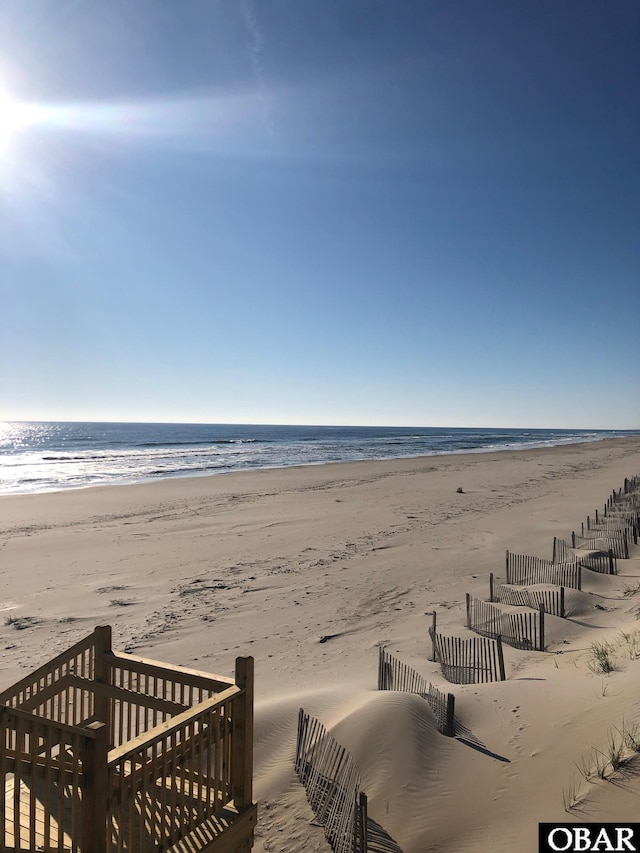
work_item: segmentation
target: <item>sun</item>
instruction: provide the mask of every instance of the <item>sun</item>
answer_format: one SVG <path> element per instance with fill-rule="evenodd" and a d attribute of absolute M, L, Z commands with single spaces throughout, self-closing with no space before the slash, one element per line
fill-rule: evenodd
<path fill-rule="evenodd" d="M 0 154 L 7 151 L 16 132 L 32 122 L 32 109 L 29 105 L 24 104 L 10 96 L 8 93 L 0 89 Z"/>

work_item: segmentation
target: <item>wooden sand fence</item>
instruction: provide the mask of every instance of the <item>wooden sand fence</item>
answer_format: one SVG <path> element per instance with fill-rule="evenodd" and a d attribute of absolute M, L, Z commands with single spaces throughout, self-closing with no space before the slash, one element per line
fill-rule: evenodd
<path fill-rule="evenodd" d="M 439 663 L 444 677 L 452 683 L 465 684 L 487 683 L 506 679 L 501 637 L 494 639 L 482 636 L 476 636 L 466 639 L 458 637 L 448 637 L 436 632 L 434 615 L 434 624 L 429 629 L 433 652 L 433 659 Z"/>
<path fill-rule="evenodd" d="M 603 574 L 617 574 L 617 563 L 616 558 L 612 550 L 605 551 L 595 551 L 591 553 L 584 553 L 572 557 L 570 553 L 571 548 L 569 544 L 564 540 L 554 537 L 553 544 L 552 564 L 558 564 L 567 563 L 572 561 L 592 571 Z"/>
<path fill-rule="evenodd" d="M 506 550 L 506 582 L 513 585 L 524 586 L 536 584 L 548 584 L 573 588 L 581 590 L 581 568 L 580 563 L 576 562 L 557 563 L 535 556 L 514 554 Z"/>
<path fill-rule="evenodd" d="M 489 601 L 515 606 L 537 609 L 543 608 L 546 613 L 564 618 L 566 614 L 565 605 L 565 587 L 560 587 L 555 590 L 533 590 L 496 583 L 494 578 L 494 574 L 490 572 L 489 581 Z"/>
<path fill-rule="evenodd" d="M 630 478 L 625 478 L 623 485 L 618 491 L 614 489 L 606 504 L 610 508 L 615 506 L 616 504 L 632 502 L 640 493 L 640 475 L 636 475 Z"/>
<path fill-rule="evenodd" d="M 427 701 L 436 718 L 438 731 L 447 736 L 453 737 L 455 730 L 455 697 L 450 692 L 446 694 L 440 691 L 413 669 L 388 653 L 384 647 L 380 647 L 379 652 L 378 681 L 378 690 L 396 691 L 417 694 Z"/>
<path fill-rule="evenodd" d="M 623 487 L 617 492 L 614 490 L 604 506 L 604 517 L 606 518 L 614 516 L 627 515 L 631 514 L 637 517 L 640 512 L 640 477 L 637 476 L 630 479 L 626 479 Z"/>
<path fill-rule="evenodd" d="M 587 517 L 586 522 L 581 525 L 581 537 L 585 539 L 590 538 L 590 534 L 597 535 L 598 531 L 602 536 L 614 536 L 626 531 L 627 544 L 632 541 L 637 546 L 640 529 L 640 478 L 635 477 L 630 479 L 625 479 L 623 488 L 618 492 L 614 491 L 611 499 L 604 505 L 604 514 L 600 515 L 597 509 L 595 513 L 595 518 Z M 624 558 L 622 554 L 616 554 Z"/>
<path fill-rule="evenodd" d="M 626 478 L 623 486 L 618 491 L 614 490 L 605 503 L 604 508 L 604 517 L 627 511 L 640 512 L 640 477 L 637 476 L 630 479 Z"/>
<path fill-rule="evenodd" d="M 640 492 L 640 475 L 635 475 L 630 478 L 625 478 L 623 486 L 623 494 L 627 494 L 635 492 Z"/>
<path fill-rule="evenodd" d="M 574 561 L 591 570 L 604 574 L 617 574 L 617 559 L 628 559 L 630 543 L 637 545 L 640 534 L 640 475 L 629 478 L 625 478 L 624 485 L 618 490 L 614 489 L 604 506 L 602 514 L 596 508 L 594 517 L 587 516 L 586 522 L 581 524 L 580 533 L 573 531 L 571 535 L 571 545 L 561 539 L 554 537 L 552 563 L 559 564 Z M 592 552 L 587 554 L 581 553 L 570 554 L 570 549 L 575 552 Z"/>
<path fill-rule="evenodd" d="M 613 501 L 609 500 L 604 504 L 603 513 L 604 517 L 613 516 L 620 513 L 632 511 L 636 512 L 640 510 L 640 490 L 635 492 L 620 496 Z"/>
<path fill-rule="evenodd" d="M 611 551 L 616 558 L 623 559 L 629 559 L 629 537 L 626 529 L 603 534 L 599 531 L 589 531 L 585 530 L 584 535 L 578 534 L 574 531 L 571 535 L 571 547 L 578 550 L 585 549 L 596 551 L 607 552 Z"/>
<path fill-rule="evenodd" d="M 637 544 L 638 534 L 638 530 L 640 526 L 640 510 L 635 508 L 623 508 L 617 509 L 605 516 L 600 515 L 596 509 L 594 518 L 587 516 L 586 522 L 583 522 L 581 526 L 581 534 L 585 536 L 585 531 L 597 531 L 603 534 L 615 533 L 623 530 L 627 530 L 627 535 L 629 540 Z"/>
<path fill-rule="evenodd" d="M 361 790 L 360 777 L 351 754 L 334 739 L 317 719 L 309 715 L 301 708 L 299 712 L 296 747 L 295 770 L 300 782 L 304 785 L 308 800 L 319 823 L 324 826 L 326 837 L 334 853 L 367 853 L 367 797 Z"/>
<path fill-rule="evenodd" d="M 551 561 L 553 565 L 557 564 L 571 562 L 573 558 L 570 552 L 570 547 L 566 541 L 554 536 L 553 543 L 552 557 Z"/>
<path fill-rule="evenodd" d="M 467 628 L 485 637 L 498 638 L 509 645 L 519 649 L 544 651 L 545 646 L 544 635 L 544 619 L 545 611 L 542 605 L 537 611 L 519 612 L 505 612 L 493 604 L 479 599 L 473 598 L 467 592 L 466 597 L 466 612 Z"/>

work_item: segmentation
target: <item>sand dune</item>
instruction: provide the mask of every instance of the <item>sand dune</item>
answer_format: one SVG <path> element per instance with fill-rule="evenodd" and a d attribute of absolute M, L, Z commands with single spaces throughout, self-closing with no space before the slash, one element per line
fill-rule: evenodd
<path fill-rule="evenodd" d="M 620 769 L 614 781 L 602 780 L 590 769 L 616 727 L 640 725 L 640 547 L 613 577 L 584 571 L 582 591 L 566 589 L 567 619 L 546 616 L 546 652 L 504 648 L 507 682 L 479 685 L 449 685 L 430 656 L 429 613 L 436 609 L 439 631 L 465 637 L 465 593 L 486 600 L 489 571 L 504 581 L 504 550 L 550 558 L 554 535 L 567 539 L 627 476 L 640 472 L 640 438 L 632 438 L 559 448 L 292 469 L 1 499 L 0 546 L 0 687 L 103 623 L 113 624 L 115 645 L 150 657 L 230 675 L 238 653 L 256 657 L 255 791 L 261 805 L 256 851 L 320 851 L 329 849 L 292 769 L 298 708 L 316 715 L 353 755 L 360 769 L 371 816 L 404 853 L 536 850 L 538 820 L 630 820 L 636 816 L 640 784 L 637 760 Z M 454 740 L 439 734 L 427 703 L 418 696 L 375 690 L 379 644 L 443 690 L 454 692 L 460 729 Z M 611 674 L 593 672 L 592 643 L 610 643 Z"/>

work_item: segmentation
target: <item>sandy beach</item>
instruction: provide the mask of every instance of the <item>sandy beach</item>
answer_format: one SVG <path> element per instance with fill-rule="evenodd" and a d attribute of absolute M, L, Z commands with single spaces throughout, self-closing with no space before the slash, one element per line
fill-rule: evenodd
<path fill-rule="evenodd" d="M 292 769 L 298 708 L 317 715 L 356 759 L 369 800 L 369 813 L 404 853 L 475 853 L 537 850 L 538 821 L 637 821 L 640 792 L 640 761 L 633 759 L 608 780 L 586 772 L 598 749 L 606 753 L 610 732 L 640 723 L 640 547 L 634 547 L 614 577 L 587 572 L 582 591 L 573 595 L 568 619 L 549 617 L 546 652 L 505 649 L 507 681 L 481 685 L 449 685 L 430 658 L 429 613 L 436 610 L 439 631 L 465 637 L 465 592 L 486 600 L 490 571 L 504 579 L 504 550 L 550 558 L 554 535 L 567 540 L 627 477 L 640 473 L 640 436 L 553 448 L 302 467 L 0 498 L 0 689 L 102 624 L 112 624 L 115 647 L 160 660 L 230 676 L 236 655 L 253 655 L 256 669 L 255 793 L 260 812 L 255 851 L 324 851 L 329 849 Z M 376 691 L 378 649 L 381 645 L 456 699 L 456 714 L 475 739 L 476 747 L 438 734 L 428 705 L 416 696 Z M 614 672 L 595 674 L 589 666 L 592 642 L 611 642 Z"/>

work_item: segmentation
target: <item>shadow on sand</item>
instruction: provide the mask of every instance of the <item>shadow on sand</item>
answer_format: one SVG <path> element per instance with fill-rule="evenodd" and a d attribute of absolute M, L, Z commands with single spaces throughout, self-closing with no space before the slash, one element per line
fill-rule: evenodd
<path fill-rule="evenodd" d="M 466 727 L 457 719 L 455 721 L 454 738 L 460 742 L 490 757 L 505 763 L 510 763 L 510 759 L 493 752 Z"/>
<path fill-rule="evenodd" d="M 398 845 L 380 825 L 369 817 L 367 817 L 367 853 L 404 853 Z"/>

